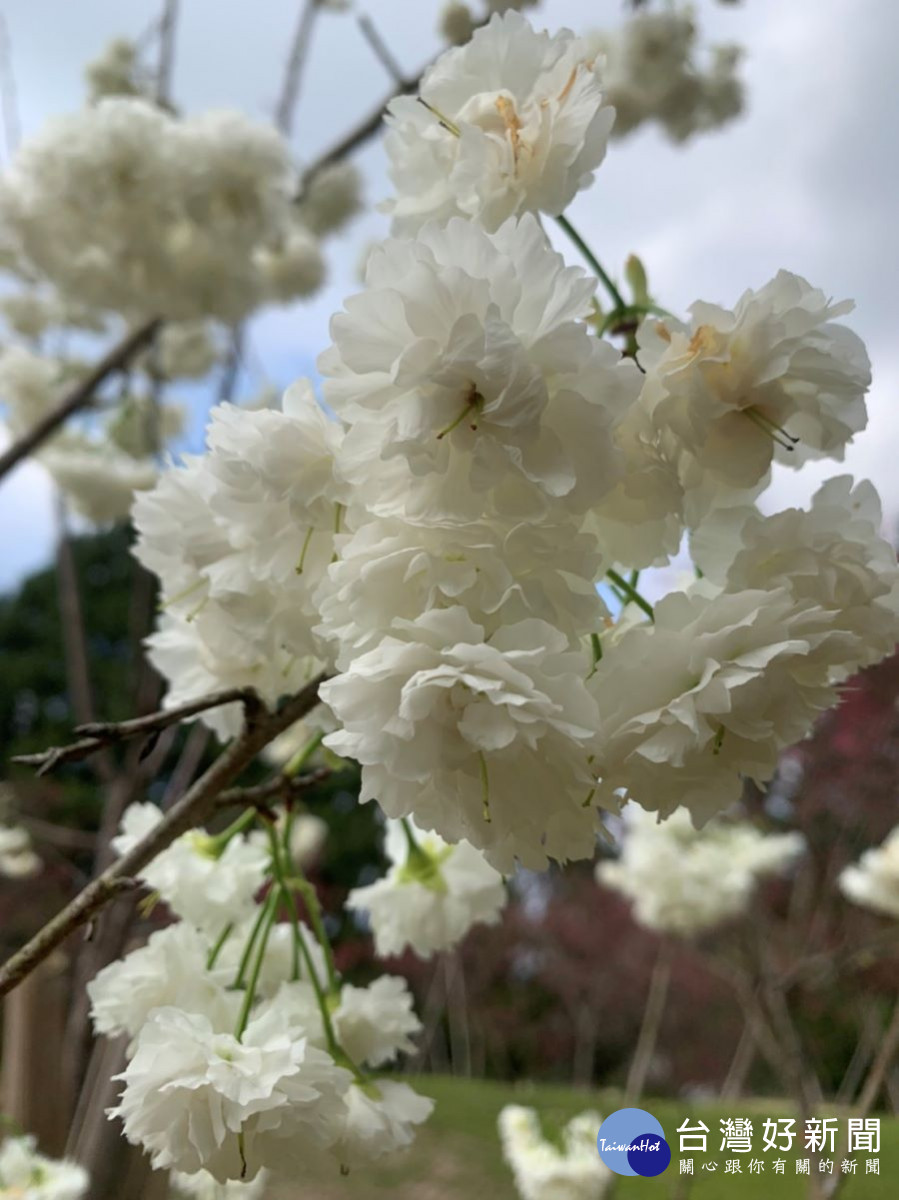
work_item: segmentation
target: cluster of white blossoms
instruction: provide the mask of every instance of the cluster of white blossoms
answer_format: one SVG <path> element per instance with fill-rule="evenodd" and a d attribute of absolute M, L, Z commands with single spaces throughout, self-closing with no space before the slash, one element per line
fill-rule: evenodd
<path fill-rule="evenodd" d="M 67 331 L 107 335 L 156 317 L 166 319 L 152 347 L 136 358 L 120 389 L 106 397 L 103 413 L 55 435 L 42 445 L 37 457 L 75 510 L 94 524 L 127 518 L 134 493 L 151 487 L 157 478 L 159 454 L 181 430 L 181 410 L 159 396 L 173 381 L 204 378 L 223 358 L 222 325 L 235 326 L 265 305 L 287 303 L 317 292 L 326 274 L 321 240 L 344 227 L 360 208 L 360 179 L 352 164 L 335 163 L 304 177 L 279 131 L 230 111 L 180 116 L 154 98 L 154 89 L 133 43 L 117 39 L 88 70 L 89 105 L 52 123 L 22 146 L 0 180 L 0 266 L 14 289 L 1 299 L 0 310 L 14 339 L 0 358 L 0 396 L 9 438 L 20 438 L 87 374 L 87 365 L 59 356 Z"/>
<path fill-rule="evenodd" d="M 255 1191 L 216 1190 L 213 1184 L 250 1183 L 264 1170 L 294 1176 L 312 1164 L 337 1171 L 363 1166 L 411 1142 L 415 1127 L 428 1117 L 433 1103 L 402 1082 L 369 1076 L 416 1048 L 412 1038 L 421 1030 L 405 980 L 383 975 L 364 988 L 340 980 L 311 890 L 289 861 L 290 821 L 270 821 L 267 837 L 259 828 L 248 832 L 255 814 L 251 811 L 219 835 L 196 831 L 182 835 L 137 875 L 179 920 L 153 933 L 146 944 L 103 969 L 88 986 L 95 1032 L 129 1039 L 120 1103 L 109 1115 L 121 1119 L 126 1137 L 149 1152 L 154 1168 L 172 1170 L 179 1191 L 194 1196 L 253 1196 Z M 127 810 L 114 849 L 125 853 L 154 827 L 161 815 L 151 804 L 137 804 Z M 294 892 L 306 899 L 317 934 L 299 920 Z"/>
<path fill-rule="evenodd" d="M 90 521 L 102 524 L 126 517 L 135 491 L 151 487 L 159 474 L 150 449 L 151 412 L 137 395 L 119 400 L 114 412 L 90 429 L 65 429 L 39 447 L 36 457 L 65 495 L 72 508 Z M 67 390 L 79 382 L 88 371 L 84 364 L 35 352 L 23 344 L 12 343 L 0 351 L 0 394 L 4 408 L 6 432 L 10 438 L 19 438 L 59 404 Z M 173 405 L 163 405 L 153 423 L 161 439 L 175 435 L 181 428 L 181 411 Z"/>
<path fill-rule="evenodd" d="M 839 885 L 844 895 L 855 903 L 893 917 L 899 917 L 899 828 L 895 828 L 880 846 L 864 851 L 858 863 L 847 866 L 839 875 Z"/>
<path fill-rule="evenodd" d="M 633 803 L 625 810 L 625 830 L 619 858 L 598 863 L 597 881 L 625 895 L 632 902 L 634 917 L 639 924 L 655 932 L 686 937 L 698 936 L 746 912 L 760 879 L 784 872 L 805 849 L 801 834 L 765 834 L 744 822 L 710 821 L 702 830 L 696 830 L 686 809 L 680 807 L 663 821 Z"/>
<path fill-rule="evenodd" d="M 896 641 L 899 578 L 872 487 L 840 477 L 822 486 L 810 508 L 763 517 L 754 505 L 774 463 L 840 456 L 864 422 L 869 366 L 861 341 L 836 319 L 849 310 L 785 271 L 732 310 L 697 302 L 688 323 L 648 317 L 648 305 L 621 312 L 641 326 L 628 356 L 597 332 L 593 279 L 551 248 L 539 215 L 559 214 L 601 160 L 610 126 L 601 64 L 572 33 L 537 34 L 517 12 L 505 12 L 440 59 L 423 80 L 421 98 L 396 101 L 389 118 L 394 234 L 369 254 L 364 288 L 332 319 L 332 346 L 319 358 L 327 417 L 305 383 L 288 392 L 282 412 L 215 412 L 206 455 L 170 472 L 136 507 L 139 558 L 163 580 L 165 614 L 151 652 L 176 704 L 223 684 L 255 685 L 269 704 L 322 669 L 333 675 L 319 690 L 334 723 L 323 744 L 362 767 L 361 798 L 453 845 L 466 841 L 500 872 L 594 855 L 599 812 L 631 799 L 665 814 L 683 806 L 702 822 L 738 798 L 744 779 L 770 780 L 781 751 L 806 735 L 848 675 L 890 653 Z M 669 562 L 687 532 L 701 578 L 651 607 L 639 593 L 639 569 Z M 427 944 L 429 938 L 375 912 L 395 875 L 371 891 L 374 930 L 382 945 Z M 236 729 L 236 716 L 217 710 L 206 718 L 224 737 Z"/>
<path fill-rule="evenodd" d="M 694 134 L 716 129 L 739 115 L 744 103 L 743 86 L 736 72 L 741 56 L 740 48 L 727 43 L 700 49 L 693 8 L 668 6 L 662 11 L 640 11 L 613 30 L 593 33 L 588 40 L 593 52 L 604 61 L 602 76 L 608 102 L 616 109 L 613 137 L 622 138 L 647 122 L 657 122 L 672 140 L 682 142 Z"/>
<path fill-rule="evenodd" d="M 233 324 L 264 304 L 294 299 L 315 292 L 321 283 L 325 268 L 318 238 L 304 222 L 295 200 L 300 179 L 283 138 L 273 129 L 235 112 L 219 111 L 179 117 L 138 96 L 110 96 L 74 114 L 57 119 L 22 146 L 0 183 L 0 214 L 5 240 L 34 275 L 52 282 L 58 290 L 100 310 L 116 312 L 135 321 L 158 315 L 177 320 L 209 316 Z"/>
<path fill-rule="evenodd" d="M 475 924 L 496 924 L 507 899 L 502 876 L 487 863 L 481 853 L 464 840 L 450 846 L 434 833 L 424 833 L 410 820 L 388 822 L 384 849 L 392 864 L 386 876 L 372 884 L 351 890 L 346 907 L 367 915 L 375 940 L 376 953 L 382 957 L 400 954 L 408 946 L 423 959 L 457 945 Z"/>
<path fill-rule="evenodd" d="M 349 489 L 334 465 L 343 431 L 320 410 L 307 383 L 289 389 L 282 410 L 244 410 L 228 404 L 215 408 L 208 433 L 208 454 L 186 458 L 182 466 L 164 473 L 156 489 L 137 497 L 133 514 L 139 533 L 135 552 L 140 561 L 160 578 L 164 616 L 150 642 L 150 660 L 172 683 L 167 700 L 173 705 L 221 687 L 253 686 L 268 704 L 311 679 L 323 666 L 320 641 L 312 631 L 319 615 L 312 598 L 333 557 Z M 211 710 L 204 718 L 223 739 L 232 736 L 241 725 L 239 704 Z"/>
<path fill-rule="evenodd" d="M 525 1200 L 601 1200 L 616 1178 L 597 1153 L 597 1138 L 602 1119 L 597 1112 L 586 1111 L 571 1119 L 562 1130 L 560 1146 L 546 1139 L 541 1130 L 539 1118 L 534 1109 L 509 1104 L 500 1111 L 498 1126 L 505 1160 L 512 1170 L 519 1196 Z"/>
<path fill-rule="evenodd" d="M 54 1160 L 38 1152 L 35 1138 L 30 1136 L 7 1137 L 0 1145 L 0 1198 L 8 1200 L 82 1200 L 88 1193 L 89 1179 L 85 1170 L 75 1163 L 65 1160 Z"/>

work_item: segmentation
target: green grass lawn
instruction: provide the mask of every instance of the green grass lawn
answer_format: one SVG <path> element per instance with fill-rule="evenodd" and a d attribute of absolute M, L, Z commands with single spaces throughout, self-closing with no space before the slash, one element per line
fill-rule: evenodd
<path fill-rule="evenodd" d="M 502 1159 L 496 1127 L 498 1112 L 510 1101 L 537 1108 L 544 1122 L 557 1127 L 585 1108 L 595 1108 L 603 1115 L 620 1107 L 620 1097 L 614 1092 L 579 1092 L 555 1086 L 516 1085 L 428 1076 L 409 1081 L 421 1092 L 436 1099 L 435 1112 L 406 1156 L 383 1167 L 326 1183 L 311 1179 L 276 1195 L 306 1200 L 377 1200 L 388 1196 L 403 1200 L 516 1200 L 511 1174 Z M 731 1103 L 664 1101 L 640 1102 L 662 1122 L 673 1156 L 671 1168 L 658 1179 L 618 1178 L 613 1200 L 739 1200 L 757 1196 L 772 1200 L 805 1200 L 809 1178 L 795 1175 L 795 1159 L 808 1153 L 800 1148 L 783 1154 L 787 1173 L 775 1176 L 771 1164 L 778 1155 L 755 1150 L 750 1154 L 718 1153 L 720 1117 L 748 1117 L 754 1121 L 754 1145 L 761 1146 L 761 1126 L 766 1117 L 792 1115 L 782 1102 L 742 1101 Z M 841 1200 L 893 1200 L 899 1196 L 899 1119 L 883 1118 L 879 1176 L 865 1175 L 848 1178 L 840 1194 Z M 679 1173 L 679 1143 L 676 1128 L 689 1116 L 692 1125 L 700 1117 L 710 1129 L 708 1155 L 693 1153 L 695 1175 L 688 1191 Z M 723 1175 L 725 1158 L 743 1160 L 743 1175 Z M 754 1157 L 768 1162 L 764 1175 L 747 1175 L 747 1163 Z M 701 1171 L 700 1163 L 718 1159 L 717 1174 Z M 857 1169 L 864 1171 L 867 1154 L 862 1153 Z M 844 1156 L 839 1150 L 833 1157 L 836 1169 Z M 820 1116 L 838 1116 L 837 1109 L 827 1109 Z M 846 1128 L 841 1115 L 840 1134 Z"/>

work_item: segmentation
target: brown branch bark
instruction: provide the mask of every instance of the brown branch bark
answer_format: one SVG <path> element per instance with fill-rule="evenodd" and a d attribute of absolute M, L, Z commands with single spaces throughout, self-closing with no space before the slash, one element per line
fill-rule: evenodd
<path fill-rule="evenodd" d="M 207 819 L 216 807 L 216 800 L 271 740 L 314 708 L 318 701 L 318 688 L 325 678 L 322 674 L 274 712 L 248 713 L 243 731 L 149 833 L 89 884 L 28 943 L 0 968 L 0 995 L 7 993 L 26 976 L 75 930 L 89 922 L 121 889 L 124 881 L 135 875 L 180 835 Z"/>
<path fill-rule="evenodd" d="M 219 809 L 238 806 L 245 808 L 266 805 L 269 801 L 277 799 L 288 801 L 296 798 L 329 777 L 331 773 L 330 768 L 325 767 L 311 771 L 298 777 L 291 777 L 279 774 L 259 785 L 227 789 L 218 796 L 215 807 Z"/>
<path fill-rule="evenodd" d="M 63 425 L 69 417 L 89 406 L 98 388 L 111 376 L 124 369 L 139 351 L 151 342 L 161 324 L 161 319 L 154 318 L 131 332 L 102 358 L 85 378 L 68 393 L 58 405 L 41 419 L 25 434 L 6 449 L 0 456 L 0 480 Z"/>
<path fill-rule="evenodd" d="M 117 723 L 92 722 L 75 728 L 75 732 L 86 736 L 64 747 L 51 747 L 44 751 L 13 757 L 13 763 L 38 767 L 38 775 L 44 775 L 61 763 L 81 761 L 103 747 L 136 737 L 159 733 L 183 720 L 213 708 L 238 701 L 249 707 L 257 707 L 261 704 L 252 689 L 232 688 L 222 690 L 172 708 L 158 711 Z"/>

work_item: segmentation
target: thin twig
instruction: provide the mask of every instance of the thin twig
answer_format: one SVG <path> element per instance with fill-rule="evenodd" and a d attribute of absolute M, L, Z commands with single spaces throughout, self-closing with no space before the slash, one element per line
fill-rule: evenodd
<path fill-rule="evenodd" d="M 130 333 L 101 359 L 85 379 L 72 389 L 62 401 L 0 455 L 0 480 L 58 429 L 71 416 L 89 406 L 98 388 L 111 376 L 124 369 L 139 351 L 151 342 L 161 324 L 160 318 L 154 318 Z"/>
<path fill-rule="evenodd" d="M 318 701 L 319 687 L 326 677 L 323 673 L 286 702 L 275 712 L 247 712 L 242 734 L 231 742 L 221 755 L 147 834 L 86 887 L 32 939 L 0 968 L 0 995 L 7 993 L 26 976 L 75 930 L 84 925 L 110 901 L 121 887 L 121 880 L 138 876 L 142 869 L 179 836 L 207 819 L 215 809 L 217 799 L 268 743 L 314 708 Z"/>
<path fill-rule="evenodd" d="M 253 786 L 227 789 L 218 796 L 215 807 L 219 809 L 236 806 L 247 807 L 266 806 L 269 800 L 279 799 L 290 801 L 328 778 L 331 773 L 330 768 L 320 768 L 298 777 L 291 777 L 279 773 L 263 783 Z"/>
<path fill-rule="evenodd" d="M 201 723 L 195 723 L 185 741 L 180 754 L 170 775 L 160 806 L 165 810 L 182 795 L 193 779 L 206 751 L 212 732 Z"/>
<path fill-rule="evenodd" d="M 357 19 L 360 30 L 378 59 L 397 86 L 405 86 L 405 75 L 397 60 L 376 28 L 370 16 L 363 12 Z"/>
<path fill-rule="evenodd" d="M 431 58 L 419 71 L 407 76 L 402 74 L 395 59 L 376 31 L 372 40 L 373 27 L 370 20 L 361 19 L 360 23 L 363 33 L 375 49 L 385 66 L 395 77 L 395 85 L 376 107 L 354 127 L 329 149 L 308 165 L 303 174 L 297 198 L 301 199 L 308 182 L 323 168 L 348 156 L 378 133 L 382 129 L 385 110 L 394 99 L 418 90 L 423 77 L 435 60 Z M 474 24 L 476 29 L 487 23 L 485 19 Z"/>
<path fill-rule="evenodd" d="M 0 108 L 2 108 L 2 121 L 7 162 L 11 160 L 17 151 L 21 138 L 21 123 L 18 104 L 16 80 L 13 62 L 12 45 L 7 22 L 4 15 L 0 12 Z"/>
<path fill-rule="evenodd" d="M 293 131 L 293 125 L 304 67 L 307 60 L 316 16 L 320 7 L 320 0 L 304 0 L 287 60 L 282 88 L 275 112 L 275 124 L 285 138 L 289 138 Z"/>
<path fill-rule="evenodd" d="M 163 10 L 159 25 L 159 56 L 156 83 L 156 100 L 159 105 L 168 107 L 171 102 L 171 87 L 173 71 L 176 27 L 178 12 L 178 0 L 164 0 Z"/>
<path fill-rule="evenodd" d="M 239 702 L 251 708 L 260 706 L 260 702 L 254 691 L 246 688 L 231 688 L 210 694 L 174 707 L 116 723 L 89 723 L 75 728 L 75 733 L 84 735 L 80 740 L 63 747 L 51 747 L 44 751 L 14 757 L 12 761 L 20 764 L 38 767 L 38 775 L 44 775 L 62 763 L 83 760 L 102 747 L 143 735 L 155 734 L 187 718 L 226 704 Z"/>
<path fill-rule="evenodd" d="M 20 812 L 17 816 L 17 822 L 24 826 L 35 841 L 74 851 L 90 851 L 94 845 L 94 836 L 92 832 L 61 825 Z"/>

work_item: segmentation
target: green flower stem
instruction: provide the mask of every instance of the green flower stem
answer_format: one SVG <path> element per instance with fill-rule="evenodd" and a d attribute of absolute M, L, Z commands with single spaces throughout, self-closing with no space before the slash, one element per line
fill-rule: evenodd
<path fill-rule="evenodd" d="M 239 1015 L 235 1037 L 240 1041 L 248 1025 L 266 949 L 269 936 L 277 914 L 279 890 L 273 887 L 262 908 L 262 917 L 257 951 Z"/>
<path fill-rule="evenodd" d="M 626 596 L 628 600 L 638 605 L 649 618 L 654 622 L 654 611 L 652 606 L 636 589 L 630 582 L 613 569 L 609 569 L 606 573 L 608 579 Z"/>
<path fill-rule="evenodd" d="M 324 954 L 329 992 L 333 995 L 338 995 L 340 987 L 329 940 L 324 927 L 321 907 L 314 887 L 304 876 L 295 874 L 286 884 L 301 893 L 306 904 L 313 930 Z"/>
<path fill-rule="evenodd" d="M 214 966 L 221 951 L 228 938 L 233 931 L 234 927 L 233 923 L 229 922 L 224 928 L 209 952 L 206 963 L 206 969 L 211 970 Z"/>
<path fill-rule="evenodd" d="M 294 895 L 290 885 L 285 883 L 282 889 L 282 894 L 290 912 L 294 931 L 295 976 L 299 977 L 298 965 L 300 955 L 302 956 L 311 985 L 314 991 L 321 1015 L 329 1052 L 336 1057 L 340 1049 L 334 1029 L 328 1000 L 318 976 L 315 965 L 308 947 L 302 934 L 301 923 Z"/>
<path fill-rule="evenodd" d="M 292 888 L 297 882 L 288 879 L 285 873 L 278 840 L 274 827 L 269 826 L 269 835 L 272 854 L 272 864 L 275 877 L 275 885 L 287 906 L 290 914 L 293 928 L 293 951 L 292 980 L 298 980 L 300 975 L 300 958 L 302 957 L 321 1015 L 329 1052 L 334 1056 L 343 1054 L 336 1037 L 329 1005 L 308 946 L 303 936 L 300 918 Z M 326 949 L 326 963 L 330 953 Z"/>
<path fill-rule="evenodd" d="M 283 775 L 289 778 L 296 776 L 322 742 L 325 733 L 319 730 L 307 742 L 289 761 L 282 771 Z"/>
<path fill-rule="evenodd" d="M 245 831 L 256 819 L 257 813 L 255 808 L 249 807 L 238 818 L 218 834 L 210 835 L 211 847 L 216 854 L 221 853 L 231 839 Z"/>
<path fill-rule="evenodd" d="M 623 312 L 627 310 L 628 306 L 623 296 L 588 245 L 574 228 L 566 216 L 562 215 L 556 217 L 557 222 L 593 269 L 611 297 L 618 312 Z"/>
<path fill-rule="evenodd" d="M 592 666 L 591 675 L 594 674 L 601 659 L 603 654 L 601 642 L 599 635 L 591 632 L 590 637 L 592 656 Z"/>
<path fill-rule="evenodd" d="M 271 892 L 265 902 L 261 905 L 240 960 L 233 987 L 238 988 L 243 986 L 246 973 L 256 940 L 264 922 L 268 905 L 271 900 Z"/>
<path fill-rule="evenodd" d="M 406 865 L 418 870 L 428 870 L 433 865 L 430 857 L 421 847 L 416 840 L 408 819 L 404 817 L 401 820 L 401 825 L 406 838 L 408 851 Z"/>

